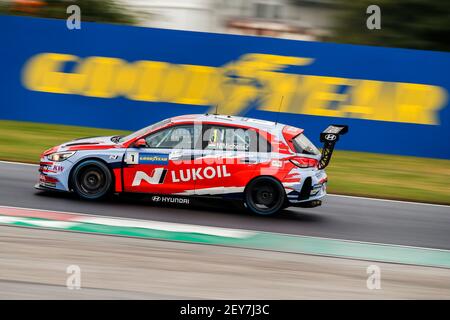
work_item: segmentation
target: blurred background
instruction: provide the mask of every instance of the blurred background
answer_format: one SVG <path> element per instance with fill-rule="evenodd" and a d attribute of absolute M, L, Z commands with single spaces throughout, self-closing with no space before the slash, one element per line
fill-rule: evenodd
<path fill-rule="evenodd" d="M 450 96 L 450 0 L 203 0 L 0 0 L 0 225 L 0 298 L 75 299 L 81 298 L 216 299 L 385 299 L 450 298 Z M 329 195 L 322 206 L 313 209 L 291 208 L 274 217 L 257 217 L 229 208 L 159 206 L 119 197 L 99 203 L 82 201 L 70 195 L 33 192 L 41 152 L 51 147 L 80 137 L 125 134 L 168 117 L 184 114 L 210 112 L 218 107 L 220 113 L 266 119 L 304 128 L 308 137 L 320 148 L 319 133 L 330 124 L 348 124 L 350 130 L 339 142 L 327 171 Z M 251 231 L 246 239 L 220 238 L 224 246 L 206 245 L 209 233 L 236 229 Z M 66 290 L 67 265 L 79 265 L 83 275 L 82 290 Z M 375 264 L 382 269 L 382 290 L 370 290 L 367 286 L 368 264 Z M 374 3 L 381 8 L 381 30 L 368 30 L 366 8 Z M 68 6 L 75 4 L 81 8 L 81 30 L 68 30 L 66 23 Z M 187 239 L 195 244 L 123 237 L 117 235 L 144 236 L 143 230 L 160 240 Z M 193 226 L 195 233 L 162 233 L 169 224 L 171 231 Z M 50 225 L 73 233 L 38 229 Z M 103 218 L 82 220 L 79 213 Z M 97 232 L 114 236 L 88 235 L 82 231 Z M 245 243 L 240 249 L 226 246 L 232 243 Z M 121 226 L 128 229 L 109 229 L 104 226 Z"/>
<path fill-rule="evenodd" d="M 446 51 L 450 49 L 449 35 L 450 31 L 450 2 L 435 0 L 380 0 L 375 2 L 370 0 L 197 0 L 16 0 L 0 0 L 0 13 L 62 19 L 67 19 L 66 9 L 68 5 L 73 4 L 80 6 L 82 13 L 82 21 L 108 22 L 158 28 L 262 36 L 290 39 L 316 41 L 329 41 L 333 42 Z M 382 29 L 366 32 L 366 9 L 371 3 L 382 7 Z"/>
<path fill-rule="evenodd" d="M 375 2 L 381 9 L 381 30 L 369 30 L 366 25 L 370 0 L 39 0 L 0 0 L 0 30 L 11 45 L 2 47 L 0 54 L 3 72 L 0 76 L 0 105 L 7 106 L 14 100 L 14 106 L 0 109 L 0 159 L 25 162 L 37 162 L 41 151 L 52 146 L 80 136 L 104 135 L 124 130 L 135 130 L 165 118 L 187 113 L 204 113 L 220 104 L 220 113 L 274 120 L 276 111 L 280 122 L 304 128 L 311 140 L 319 146 L 318 133 L 331 123 L 344 123 L 350 126 L 350 133 L 341 142 L 330 167 L 330 192 L 345 194 L 450 204 L 450 190 L 447 182 L 450 177 L 450 109 L 448 103 L 450 60 L 449 51 L 450 2 L 433 0 L 382 0 Z M 67 7 L 74 4 L 81 8 L 81 21 L 98 22 L 84 24 L 79 32 L 66 28 Z M 424 49 L 428 51 L 403 50 L 403 48 Z"/>

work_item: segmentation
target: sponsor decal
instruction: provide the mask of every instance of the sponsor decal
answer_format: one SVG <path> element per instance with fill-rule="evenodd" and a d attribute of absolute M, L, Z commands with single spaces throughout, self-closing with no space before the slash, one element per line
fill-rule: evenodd
<path fill-rule="evenodd" d="M 281 168 L 282 166 L 282 161 L 278 160 L 272 160 L 271 162 L 271 166 L 274 167 Z"/>
<path fill-rule="evenodd" d="M 430 84 L 383 81 L 369 79 L 349 78 L 326 75 L 295 74 L 284 70 L 293 67 L 311 66 L 317 63 L 315 58 L 251 53 L 245 54 L 220 66 L 180 64 L 151 60 L 129 61 L 115 57 L 95 56 L 81 57 L 69 54 L 43 52 L 32 56 L 25 64 L 23 70 L 23 84 L 28 90 L 61 94 L 68 94 L 109 99 L 123 97 L 129 100 L 151 102 L 166 102 L 184 105 L 211 106 L 220 105 L 221 114 L 241 114 L 249 108 L 250 102 L 259 101 L 255 108 L 261 111 L 280 112 L 336 117 L 435 125 L 440 123 L 439 112 L 448 102 L 448 91 L 443 87 Z M 279 106 L 280 96 L 284 96 L 284 104 Z M 75 65 L 70 72 L 66 71 L 69 64 Z M 298 101 L 305 102 L 299 105 Z"/>
<path fill-rule="evenodd" d="M 188 204 L 190 203 L 190 199 L 186 198 L 175 197 L 167 196 L 153 196 L 152 199 L 153 202 L 168 203 L 184 204 Z"/>
<path fill-rule="evenodd" d="M 169 156 L 168 154 L 150 153 L 140 153 L 139 156 L 138 163 L 141 164 L 150 164 L 163 165 L 167 165 L 169 160 Z"/>
<path fill-rule="evenodd" d="M 230 177 L 231 175 L 227 170 L 226 165 L 221 165 L 217 166 L 210 166 L 203 168 L 196 168 L 174 171 L 171 172 L 171 177 L 173 183 L 193 181 L 207 179 Z M 165 168 L 155 168 L 150 176 L 146 173 L 142 171 L 137 171 L 133 180 L 132 186 L 140 186 L 143 180 L 144 181 L 150 184 L 163 184 L 168 170 Z"/>
<path fill-rule="evenodd" d="M 128 164 L 138 164 L 139 154 L 138 152 L 127 152 L 125 162 Z"/>
<path fill-rule="evenodd" d="M 60 173 L 64 171 L 64 167 L 60 165 L 56 164 L 48 163 L 43 163 L 41 162 L 39 170 L 39 172 L 48 173 Z"/>
<path fill-rule="evenodd" d="M 199 168 L 195 169 L 195 168 L 183 170 L 175 171 L 171 172 L 173 182 L 181 182 L 179 181 L 186 182 L 192 180 L 196 180 L 211 179 L 217 178 L 230 177 L 232 174 L 228 173 L 226 165 L 220 165 L 215 167 L 210 166 L 203 168 Z"/>
<path fill-rule="evenodd" d="M 62 172 L 64 169 L 64 167 L 60 165 L 53 165 L 53 166 L 52 170 L 56 172 Z"/>
<path fill-rule="evenodd" d="M 145 172 L 141 171 L 137 171 L 133 180 L 132 185 L 133 186 L 137 186 L 141 185 L 142 180 L 143 180 L 150 184 L 159 184 L 163 183 L 167 172 L 167 169 L 163 168 L 155 168 L 152 173 L 152 176 L 147 175 Z"/>
<path fill-rule="evenodd" d="M 216 142 L 209 142 L 207 148 L 208 149 L 228 150 L 245 151 L 249 151 L 249 145 L 247 144 L 234 143 Z"/>
<path fill-rule="evenodd" d="M 327 134 L 326 133 L 325 138 L 327 141 L 332 141 L 336 140 L 337 137 L 336 134 Z"/>
<path fill-rule="evenodd" d="M 129 164 L 146 164 L 163 165 L 167 165 L 169 161 L 169 155 L 167 154 L 155 153 L 146 153 L 132 152 L 128 152 L 126 155 L 126 163 Z"/>

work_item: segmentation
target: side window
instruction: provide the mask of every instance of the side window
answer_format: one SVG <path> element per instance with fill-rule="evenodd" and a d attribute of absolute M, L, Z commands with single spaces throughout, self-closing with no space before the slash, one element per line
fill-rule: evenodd
<path fill-rule="evenodd" d="M 208 150 L 240 151 L 255 152 L 258 150 L 258 135 L 256 131 L 252 129 L 246 129 L 234 127 L 220 126 L 210 125 L 212 126 L 207 126 L 203 136 L 203 149 Z"/>
<path fill-rule="evenodd" d="M 148 148 L 173 149 L 193 149 L 194 133 L 194 129 L 193 125 L 186 125 L 184 126 L 176 126 L 161 130 L 155 133 L 151 134 L 145 138 Z"/>
<path fill-rule="evenodd" d="M 272 149 L 270 142 L 266 139 L 266 137 L 260 134 L 259 136 L 258 134 L 258 151 L 261 152 L 269 153 L 273 150 Z"/>

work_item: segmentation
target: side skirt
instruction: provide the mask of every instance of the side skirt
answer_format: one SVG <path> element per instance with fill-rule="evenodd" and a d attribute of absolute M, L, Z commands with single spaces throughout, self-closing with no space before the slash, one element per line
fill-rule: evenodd
<path fill-rule="evenodd" d="M 124 192 L 119 194 L 119 196 L 129 198 L 136 198 L 143 201 L 148 201 L 155 205 L 166 206 L 174 205 L 179 207 L 188 206 L 202 206 L 207 205 L 216 206 L 221 204 L 224 202 L 237 204 L 242 202 L 242 194 L 234 194 L 212 195 L 183 195 L 169 194 L 135 193 L 128 193 Z"/>

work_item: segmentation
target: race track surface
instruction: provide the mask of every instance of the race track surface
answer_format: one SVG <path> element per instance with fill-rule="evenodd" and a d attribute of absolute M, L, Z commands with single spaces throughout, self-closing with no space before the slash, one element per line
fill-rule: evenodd
<path fill-rule="evenodd" d="M 231 208 L 226 211 L 225 206 L 193 208 L 155 206 L 147 202 L 128 198 L 115 198 L 109 201 L 97 202 L 82 201 L 71 195 L 43 193 L 34 189 L 38 174 L 36 166 L 6 163 L 0 163 L 0 205 L 63 211 L 109 216 L 213 226 L 322 237 L 433 248 L 450 249 L 450 206 L 429 205 L 390 201 L 383 201 L 351 197 L 329 196 L 322 206 L 313 209 L 291 208 L 276 217 L 257 217 Z"/>
<path fill-rule="evenodd" d="M 367 267 L 374 262 L 278 252 L 196 244 L 76 233 L 25 228 L 0 226 L 0 247 L 2 251 L 0 258 L 0 299 L 448 299 L 450 295 L 450 269 L 375 262 L 381 272 L 381 289 L 370 291 L 367 287 Z M 78 265 L 80 272 L 80 290 L 69 290 L 66 286 L 68 277 L 67 266 Z"/>

